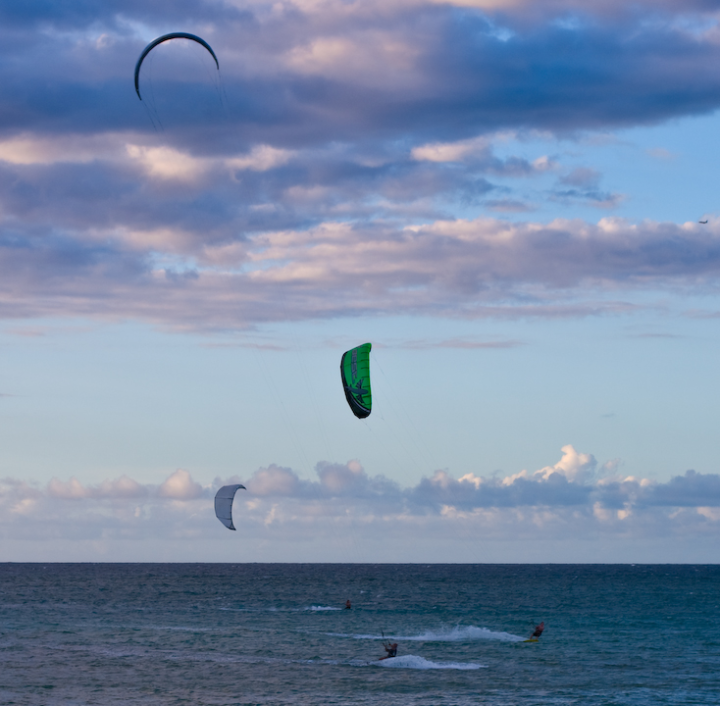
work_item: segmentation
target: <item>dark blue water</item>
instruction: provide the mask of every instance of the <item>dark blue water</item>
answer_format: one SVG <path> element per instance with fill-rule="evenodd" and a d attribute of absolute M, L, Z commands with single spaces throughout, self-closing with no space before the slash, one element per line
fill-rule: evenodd
<path fill-rule="evenodd" d="M 5 564 L 0 565 L 0 704 L 186 704 L 191 706 L 242 704 L 490 704 L 494 705 L 569 704 L 720 704 L 720 566 L 281 565 Z M 383 637 L 399 643 L 399 657 L 381 662 Z M 521 642 L 542 619 L 547 628 L 538 644 Z M 353 610 L 341 609 L 349 597 Z"/>

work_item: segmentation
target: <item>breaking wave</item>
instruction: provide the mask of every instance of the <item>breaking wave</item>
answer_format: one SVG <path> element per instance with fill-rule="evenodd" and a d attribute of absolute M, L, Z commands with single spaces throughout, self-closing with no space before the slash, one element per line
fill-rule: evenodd
<path fill-rule="evenodd" d="M 385 668 L 414 669 L 421 670 L 440 669 L 449 670 L 476 670 L 485 667 L 485 665 L 474 663 L 442 662 L 434 662 L 419 656 L 413 655 L 406 655 L 371 663 L 374 666 L 379 666 Z"/>
<path fill-rule="evenodd" d="M 428 630 L 422 633 L 413 635 L 397 635 L 353 634 L 352 638 L 359 639 L 386 640 L 391 639 L 399 641 L 446 642 L 465 642 L 481 640 L 493 640 L 509 642 L 524 641 L 524 637 L 505 632 L 493 631 L 483 627 L 469 626 L 458 626 L 451 628 L 441 628 L 437 630 Z"/>

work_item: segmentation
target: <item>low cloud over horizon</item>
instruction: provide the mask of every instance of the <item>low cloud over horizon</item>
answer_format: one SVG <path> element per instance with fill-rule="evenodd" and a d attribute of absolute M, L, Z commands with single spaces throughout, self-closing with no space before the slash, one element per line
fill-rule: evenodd
<path fill-rule="evenodd" d="M 396 548 L 395 558 L 399 561 L 412 543 L 423 536 L 435 542 L 492 541 L 596 540 L 600 537 L 630 541 L 668 538 L 716 538 L 720 529 L 720 474 L 701 474 L 690 470 L 665 482 L 618 474 L 618 459 L 601 464 L 590 454 L 578 453 L 572 445 L 566 445 L 558 462 L 533 472 L 525 470 L 506 477 L 485 477 L 467 474 L 457 479 L 443 469 L 407 488 L 381 476 L 369 476 L 357 460 L 344 464 L 321 462 L 316 465 L 317 480 L 302 480 L 294 470 L 274 465 L 259 469 L 249 478 L 216 479 L 204 487 L 186 470 L 178 469 L 159 485 L 142 484 L 126 476 L 85 486 L 74 478 L 65 481 L 54 478 L 45 487 L 7 477 L 0 482 L 1 531 L 5 541 L 29 543 L 67 539 L 84 542 L 227 540 L 226 531 L 214 517 L 213 497 L 220 485 L 242 481 L 248 489 L 237 493 L 233 518 L 242 542 L 261 542 L 275 556 L 291 557 L 288 546 L 307 545 L 321 561 L 325 551 L 339 543 L 386 539 Z M 347 559 L 372 561 L 373 557 L 363 554 Z"/>

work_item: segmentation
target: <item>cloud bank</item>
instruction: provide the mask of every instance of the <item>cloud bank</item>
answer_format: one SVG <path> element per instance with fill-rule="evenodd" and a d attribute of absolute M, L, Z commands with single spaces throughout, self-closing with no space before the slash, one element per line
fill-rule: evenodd
<path fill-rule="evenodd" d="M 336 543 L 350 547 L 367 541 L 383 541 L 394 547 L 393 560 L 401 562 L 416 541 L 426 540 L 456 548 L 460 539 L 476 542 L 520 540 L 526 542 L 611 539 L 623 541 L 656 540 L 665 538 L 716 539 L 720 530 L 720 475 L 688 471 L 665 482 L 617 474 L 618 460 L 600 464 L 593 456 L 566 445 L 558 462 L 533 472 L 525 470 L 506 477 L 486 477 L 469 474 L 457 479 L 442 469 L 420 480 L 416 486 L 404 488 L 382 476 L 370 476 L 358 461 L 316 464 L 316 480 L 303 480 L 291 469 L 272 465 L 257 470 L 250 478 L 217 479 L 203 487 L 185 470 L 179 469 L 158 486 L 141 484 L 125 476 L 87 486 L 72 478 L 66 481 L 54 479 L 44 486 L 7 478 L 0 481 L 0 533 L 9 543 L 67 539 L 75 542 L 176 540 L 180 542 L 229 541 L 227 531 L 215 520 L 212 500 L 217 489 L 225 483 L 243 482 L 248 489 L 235 496 L 234 519 L 242 543 L 258 543 L 293 560 L 288 546 L 312 548 L 316 560 L 322 560 Z M 358 555 L 345 560 L 372 561 L 372 556 Z"/>
<path fill-rule="evenodd" d="M 279 231 L 246 238 L 242 243 L 194 246 L 169 232 L 148 236 L 173 243 L 175 262 L 158 263 L 149 253 L 133 251 L 133 236 L 121 234 L 84 248 L 66 236 L 32 236 L 20 245 L 11 237 L 0 250 L 0 313 L 6 317 L 75 316 L 130 317 L 176 328 L 241 328 L 259 322 L 333 317 L 357 314 L 390 314 L 447 315 L 472 318 L 493 315 L 573 315 L 633 309 L 637 292 L 672 288 L 679 292 L 716 292 L 720 270 L 720 229 L 693 224 L 633 223 L 607 217 L 594 226 L 582 221 L 513 224 L 483 217 L 472 221 L 454 220 L 401 228 L 384 225 L 362 226 L 336 222 L 301 231 Z"/>
<path fill-rule="evenodd" d="M 573 0 L 537 3 L 499 0 L 344 2 L 319 0 L 288 2 L 107 2 L 97 6 L 71 0 L 60 5 L 6 2 L 0 11 L 0 318 L 63 317 L 135 318 L 168 327 L 239 329 L 262 322 L 387 313 L 433 315 L 574 315 L 623 310 L 639 305 L 638 291 L 666 287 L 716 290 L 719 224 L 628 223 L 611 214 L 625 198 L 593 167 L 567 163 L 561 154 L 525 154 L 529 136 L 570 137 L 708 113 L 718 108 L 720 34 L 714 9 L 705 2 L 580 3 Z M 531 214 L 538 204 L 586 204 L 603 211 L 595 223 L 557 218 L 513 224 L 495 218 L 455 219 L 456 210 L 469 206 L 490 213 Z M 147 101 L 137 101 L 132 83 L 133 63 L 148 39 L 177 27 L 200 32 L 211 42 L 222 63 L 219 77 L 201 48 L 182 41 L 165 43 L 152 52 L 141 76 Z"/>

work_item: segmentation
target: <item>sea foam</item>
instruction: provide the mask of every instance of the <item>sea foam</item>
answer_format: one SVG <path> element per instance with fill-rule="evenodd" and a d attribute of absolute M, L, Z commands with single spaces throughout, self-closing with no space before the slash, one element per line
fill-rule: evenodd
<path fill-rule="evenodd" d="M 399 635 L 353 634 L 352 638 L 359 639 L 411 641 L 434 642 L 464 642 L 482 640 L 491 640 L 513 642 L 524 641 L 524 637 L 505 632 L 493 631 L 484 627 L 458 625 L 451 628 L 442 628 L 430 630 L 414 635 Z"/>
<path fill-rule="evenodd" d="M 413 655 L 405 655 L 403 656 L 382 660 L 370 664 L 386 668 L 412 669 L 423 670 L 437 670 L 441 669 L 446 670 L 476 670 L 486 666 L 475 663 L 466 663 L 448 662 L 440 663 L 431 661 L 419 656 Z"/>

